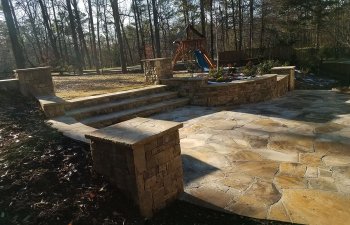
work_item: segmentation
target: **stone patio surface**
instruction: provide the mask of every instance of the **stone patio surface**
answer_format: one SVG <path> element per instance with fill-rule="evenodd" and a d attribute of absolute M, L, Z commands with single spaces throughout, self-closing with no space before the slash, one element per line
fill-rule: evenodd
<path fill-rule="evenodd" d="M 332 224 L 350 224 L 350 95 L 337 93 L 330 91 L 295 91 L 282 98 L 267 102 L 228 108 L 210 108 L 189 106 L 155 116 L 152 118 L 184 122 L 184 127 L 180 131 L 185 187 L 184 199 L 198 204 L 251 217 L 307 224 L 327 225 Z"/>

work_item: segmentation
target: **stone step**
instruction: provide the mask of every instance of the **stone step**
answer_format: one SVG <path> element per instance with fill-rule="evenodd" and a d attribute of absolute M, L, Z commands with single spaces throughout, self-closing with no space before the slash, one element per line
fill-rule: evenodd
<path fill-rule="evenodd" d="M 167 111 L 175 108 L 187 105 L 189 102 L 189 98 L 179 98 L 165 101 L 158 103 L 143 106 L 119 112 L 116 112 L 108 114 L 91 117 L 80 121 L 83 124 L 96 128 L 100 128 L 104 127 L 127 120 L 137 117 L 146 117 L 156 113 Z"/>
<path fill-rule="evenodd" d="M 129 90 L 128 91 L 118 92 L 100 95 L 86 97 L 78 98 L 66 101 L 65 110 L 68 111 L 80 108 L 97 105 L 114 101 L 121 100 L 129 98 L 133 98 L 137 97 L 146 96 L 152 94 L 154 94 L 166 91 L 166 85 L 158 85 L 154 86 L 150 86 L 142 88 Z"/>
<path fill-rule="evenodd" d="M 140 97 L 132 98 L 128 98 L 124 100 L 111 102 L 82 108 L 75 109 L 71 111 L 66 112 L 66 115 L 73 117 L 77 120 L 81 120 L 90 117 L 105 114 L 111 113 L 119 111 L 126 110 L 145 105 L 147 105 L 167 100 L 174 98 L 177 98 L 177 92 L 163 92 Z"/>

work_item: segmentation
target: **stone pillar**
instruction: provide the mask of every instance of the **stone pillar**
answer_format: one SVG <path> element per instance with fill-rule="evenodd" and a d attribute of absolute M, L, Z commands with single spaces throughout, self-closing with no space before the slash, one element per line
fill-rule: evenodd
<path fill-rule="evenodd" d="M 39 67 L 37 68 L 19 69 L 15 70 L 16 75 L 19 81 L 20 90 L 23 95 L 27 96 L 31 95 L 36 96 L 43 96 L 54 95 L 54 87 L 51 74 L 51 67 Z"/>
<path fill-rule="evenodd" d="M 291 91 L 295 89 L 295 66 L 284 66 L 280 67 L 274 67 L 270 70 L 274 73 L 276 73 L 280 75 L 289 75 L 289 81 L 288 90 Z"/>
<path fill-rule="evenodd" d="M 143 60 L 144 64 L 145 78 L 146 83 L 152 84 L 156 83 L 157 85 L 160 81 L 160 79 L 168 79 L 173 77 L 172 62 L 173 61 L 169 58 L 154 58 L 156 59 L 151 59 Z"/>
<path fill-rule="evenodd" d="M 86 138 L 91 139 L 91 147 L 93 162 L 93 167 L 97 172 L 105 177 L 128 197 L 133 200 L 138 207 L 142 216 L 147 217 L 151 217 L 153 213 L 163 208 L 177 198 L 183 191 L 183 176 L 181 154 L 178 129 L 184 126 L 180 123 L 142 118 L 137 118 L 107 127 L 86 135 Z"/>

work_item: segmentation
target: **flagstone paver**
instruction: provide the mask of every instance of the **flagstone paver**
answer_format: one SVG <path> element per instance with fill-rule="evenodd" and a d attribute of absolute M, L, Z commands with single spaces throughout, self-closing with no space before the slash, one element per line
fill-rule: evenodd
<path fill-rule="evenodd" d="M 223 108 L 211 108 L 188 106 L 155 116 L 154 118 L 184 122 L 184 127 L 180 130 L 185 186 L 185 200 L 239 214 L 258 218 L 269 219 L 308 224 L 350 224 L 350 95 L 337 93 L 329 91 L 313 91 L 295 91 L 282 98 L 263 103 Z"/>

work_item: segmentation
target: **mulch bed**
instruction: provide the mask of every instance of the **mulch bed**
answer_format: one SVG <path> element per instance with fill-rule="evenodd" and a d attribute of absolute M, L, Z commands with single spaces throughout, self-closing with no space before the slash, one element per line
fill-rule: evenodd
<path fill-rule="evenodd" d="M 39 225 L 44 224 L 59 225 L 120 224 L 285 224 L 283 223 L 260 220 L 213 211 L 192 205 L 181 201 L 177 201 L 169 207 L 163 210 L 149 220 L 145 220 L 139 217 L 133 204 L 107 182 L 93 172 L 89 147 L 85 144 L 73 141 L 63 136 L 47 125 L 44 121 L 44 117 L 32 99 L 27 99 L 14 94 L 8 97 L 8 93 L 0 92 L 0 225 L 31 224 Z"/>

